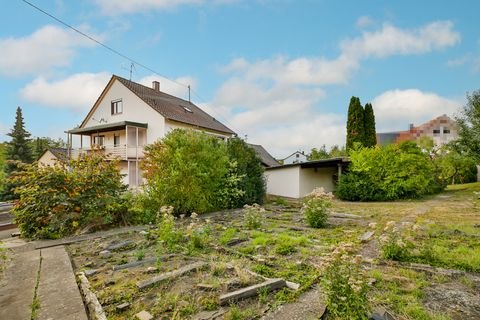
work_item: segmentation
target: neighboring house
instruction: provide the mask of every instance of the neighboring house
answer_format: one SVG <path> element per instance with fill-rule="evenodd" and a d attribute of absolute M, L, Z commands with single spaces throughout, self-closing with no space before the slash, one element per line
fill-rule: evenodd
<path fill-rule="evenodd" d="M 79 127 L 68 131 L 68 145 L 73 146 L 73 136 L 77 137 L 79 148 L 69 148 L 69 157 L 77 157 L 81 154 L 89 153 L 94 149 L 103 150 L 109 159 L 118 159 L 121 172 L 125 175 L 124 182 L 133 187 L 143 184 L 143 176 L 138 164 L 144 156 L 143 150 L 146 145 L 164 137 L 167 133 L 177 128 L 198 130 L 222 139 L 227 139 L 235 135 L 233 131 L 189 101 L 184 100 L 160 91 L 160 85 L 159 81 L 154 81 L 151 88 L 117 76 L 113 75 L 101 94 Z"/>
<path fill-rule="evenodd" d="M 292 198 L 300 198 L 305 196 L 318 187 L 323 187 L 326 192 L 334 191 L 337 182 L 342 173 L 349 164 L 349 160 L 345 158 L 335 158 L 331 159 L 326 159 L 293 164 L 287 164 L 275 167 L 265 169 L 265 174 L 267 182 L 267 194 L 270 195 Z"/>
<path fill-rule="evenodd" d="M 252 148 L 260 159 L 262 164 L 265 168 L 271 167 L 275 167 L 280 165 L 280 163 L 270 154 L 268 152 L 263 146 L 259 145 L 252 144 L 248 144 L 248 146 Z"/>
<path fill-rule="evenodd" d="M 445 114 L 416 127 L 412 124 L 410 124 L 409 129 L 410 130 L 384 133 L 377 133 L 377 145 L 387 145 L 393 143 L 397 143 L 405 141 L 414 141 L 425 136 L 431 138 L 437 146 L 443 145 L 458 138 L 458 134 L 456 122 L 446 115 Z"/>
<path fill-rule="evenodd" d="M 37 162 L 39 165 L 46 166 L 52 166 L 58 161 L 64 161 L 68 159 L 68 150 L 65 148 L 50 148 L 46 150 L 45 150 L 39 158 L 38 158 Z"/>
<path fill-rule="evenodd" d="M 298 163 L 307 162 L 308 160 L 307 156 L 304 151 L 300 152 L 301 151 L 296 151 L 287 157 L 279 161 L 285 165 L 286 164 L 293 164 Z"/>

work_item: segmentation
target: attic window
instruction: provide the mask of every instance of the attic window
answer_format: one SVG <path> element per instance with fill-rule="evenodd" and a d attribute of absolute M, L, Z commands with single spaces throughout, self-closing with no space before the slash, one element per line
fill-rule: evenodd
<path fill-rule="evenodd" d="M 190 108 L 186 106 L 182 106 L 185 111 L 190 113 L 194 113 L 193 112 Z"/>
<path fill-rule="evenodd" d="M 123 104 L 121 99 L 119 99 L 117 100 L 111 101 L 111 115 L 114 115 L 123 113 Z"/>

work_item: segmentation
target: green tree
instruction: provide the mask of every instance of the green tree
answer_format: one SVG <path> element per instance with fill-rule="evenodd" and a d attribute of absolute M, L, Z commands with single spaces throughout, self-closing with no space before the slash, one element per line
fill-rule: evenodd
<path fill-rule="evenodd" d="M 458 132 L 459 136 L 458 143 L 458 147 L 467 153 L 478 161 L 480 161 L 480 90 L 477 90 L 470 94 L 467 93 L 467 102 L 456 119 L 458 126 Z"/>
<path fill-rule="evenodd" d="M 258 157 L 253 148 L 249 147 L 246 142 L 239 138 L 231 138 L 227 144 L 227 151 L 230 161 L 236 163 L 236 173 L 241 178 L 238 183 L 238 188 L 243 192 L 243 196 L 237 198 L 233 205 L 233 207 L 239 208 L 246 204 L 251 204 L 255 203 L 262 204 L 264 200 L 266 191 L 266 183 L 264 177 L 264 169 L 259 158 Z"/>
<path fill-rule="evenodd" d="M 15 161 L 19 161 L 23 163 L 30 163 L 33 161 L 32 152 L 30 145 L 29 146 L 31 134 L 26 130 L 21 108 L 19 106 L 16 111 L 16 115 L 14 127 L 12 129 L 7 135 L 11 137 L 11 141 L 7 142 L 6 155 L 6 160 Z M 8 174 L 16 169 L 16 165 L 12 162 L 6 164 L 7 172 Z"/>
<path fill-rule="evenodd" d="M 50 148 L 64 148 L 66 147 L 66 143 L 61 139 L 60 138 L 56 140 L 53 139 L 48 137 L 35 137 L 37 138 L 32 139 L 30 143 L 31 148 L 33 152 L 33 159 L 38 160 L 38 159 L 45 151 L 46 150 Z"/>
<path fill-rule="evenodd" d="M 212 136 L 190 130 L 183 130 L 177 129 L 172 131 L 163 138 L 146 147 L 143 167 L 147 181 L 147 191 L 150 198 L 158 202 L 158 208 L 163 205 L 173 206 L 176 215 L 194 212 L 201 213 L 219 209 L 222 205 L 217 193 L 225 184 L 225 178 L 229 172 L 229 159 L 224 142 Z"/>
<path fill-rule="evenodd" d="M 310 153 L 308 156 L 308 160 L 310 161 L 317 160 L 326 159 L 330 158 L 330 155 L 326 148 L 325 144 L 318 149 L 316 148 L 312 148 Z"/>
<path fill-rule="evenodd" d="M 21 108 L 19 106 L 16 111 L 16 117 L 14 126 L 11 131 L 7 135 L 11 137 L 10 141 L 6 143 L 5 157 L 6 163 L 4 170 L 5 174 L 8 178 L 14 175 L 17 170 L 21 167 L 21 163 L 31 163 L 33 159 L 30 144 L 30 133 L 26 130 Z M 0 191 L 0 200 L 14 200 L 16 197 L 13 191 L 17 186 L 12 179 L 7 179 L 7 180 Z"/>
<path fill-rule="evenodd" d="M 333 145 L 330 150 L 329 154 L 331 158 L 336 158 L 349 156 L 348 155 L 346 151 L 345 146 L 340 147 L 337 145 Z"/>
<path fill-rule="evenodd" d="M 372 147 L 376 145 L 376 137 L 375 118 L 373 109 L 372 104 L 368 103 L 365 105 L 364 116 L 364 146 L 367 147 Z"/>
<path fill-rule="evenodd" d="M 360 98 L 352 96 L 350 102 L 348 110 L 347 129 L 347 133 L 346 146 L 347 152 L 350 152 L 354 147 L 356 143 L 364 144 L 364 110 L 360 102 Z"/>

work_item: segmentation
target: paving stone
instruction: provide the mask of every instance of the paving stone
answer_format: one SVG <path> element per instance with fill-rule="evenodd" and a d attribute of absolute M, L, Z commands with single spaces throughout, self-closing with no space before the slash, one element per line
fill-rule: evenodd
<path fill-rule="evenodd" d="M 195 262 L 195 263 L 185 266 L 176 270 L 164 273 L 147 280 L 138 282 L 136 286 L 140 289 L 143 289 L 152 285 L 159 282 L 175 278 L 181 276 L 186 273 L 198 270 L 203 268 L 207 266 L 209 264 L 205 262 Z"/>
<path fill-rule="evenodd" d="M 40 302 L 40 308 L 38 312 L 37 320 L 50 320 L 54 319 L 71 320 L 87 320 L 87 316 L 85 310 L 82 298 L 79 291 L 68 254 L 63 246 L 59 246 L 41 250 L 42 260 L 37 296 Z"/>
<path fill-rule="evenodd" d="M 0 319 L 12 320 L 31 319 L 31 304 L 33 300 L 34 293 L 40 261 L 40 251 L 29 251 L 9 256 L 10 259 L 4 272 L 5 275 L 0 284 Z"/>
<path fill-rule="evenodd" d="M 219 299 L 220 305 L 224 305 L 233 302 L 238 301 L 254 296 L 258 295 L 259 290 L 265 289 L 269 291 L 280 289 L 287 286 L 285 280 L 281 279 L 270 279 L 266 281 L 255 285 L 240 289 L 236 291 L 221 295 Z"/>
<path fill-rule="evenodd" d="M 148 312 L 144 310 L 136 314 L 135 315 L 136 319 L 141 320 L 152 320 L 153 318 L 153 316 Z"/>
<path fill-rule="evenodd" d="M 95 275 L 98 271 L 95 269 L 87 269 L 89 270 L 85 270 L 84 273 L 87 277 L 89 277 Z"/>
<path fill-rule="evenodd" d="M 129 240 L 126 241 L 118 243 L 113 243 L 109 245 L 106 249 L 107 250 L 112 251 L 117 250 L 124 249 L 128 247 L 134 246 L 135 244 L 133 241 Z"/>
<path fill-rule="evenodd" d="M 369 231 L 367 232 L 366 232 L 360 237 L 360 241 L 363 243 L 368 242 L 373 236 L 374 235 L 374 231 Z"/>
<path fill-rule="evenodd" d="M 130 303 L 126 302 L 124 303 L 122 303 L 116 306 L 116 310 L 121 311 L 123 311 L 127 309 L 130 305 Z"/>
<path fill-rule="evenodd" d="M 104 250 L 99 253 L 99 254 L 102 258 L 107 259 L 111 256 L 111 252 L 108 250 Z"/>

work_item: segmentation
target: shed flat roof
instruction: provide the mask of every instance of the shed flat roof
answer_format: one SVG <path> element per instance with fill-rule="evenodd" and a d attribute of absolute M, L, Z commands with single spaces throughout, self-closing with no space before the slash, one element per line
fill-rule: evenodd
<path fill-rule="evenodd" d="M 266 171 L 282 169 L 283 168 L 293 167 L 298 166 L 301 168 L 311 168 L 332 167 L 336 167 L 340 164 L 341 165 L 348 165 L 351 161 L 347 158 L 333 158 L 329 159 L 326 159 L 310 161 L 298 163 L 288 164 L 277 166 L 275 167 L 265 168 Z"/>

